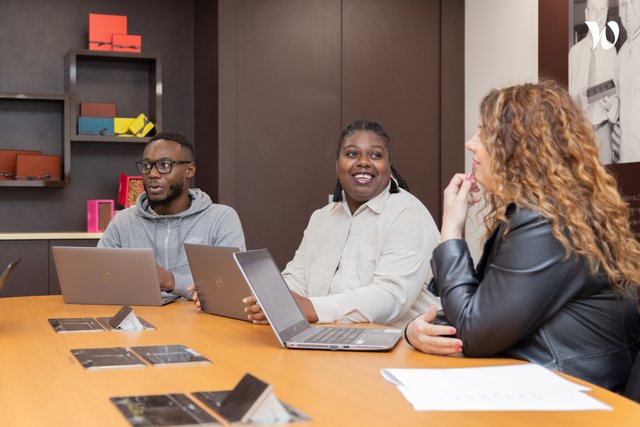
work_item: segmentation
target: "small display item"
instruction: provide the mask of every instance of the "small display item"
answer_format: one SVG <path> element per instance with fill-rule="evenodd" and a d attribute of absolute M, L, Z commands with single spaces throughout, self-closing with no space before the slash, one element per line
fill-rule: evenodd
<path fill-rule="evenodd" d="M 86 370 L 97 370 L 123 368 L 141 368 L 146 367 L 145 363 L 132 352 L 123 347 L 115 347 L 111 348 L 72 349 L 71 352 Z"/>
<path fill-rule="evenodd" d="M 608 96 L 615 95 L 617 91 L 616 86 L 613 80 L 611 79 L 608 80 L 590 87 L 586 89 L 587 99 L 589 104 L 596 102 Z"/>
<path fill-rule="evenodd" d="M 118 194 L 118 201 L 122 206 L 127 207 L 134 206 L 138 197 L 144 192 L 144 188 L 142 178 L 141 176 L 128 176 L 121 173 L 120 178 Z"/>
<path fill-rule="evenodd" d="M 192 395 L 214 412 L 222 417 L 221 410 L 221 404 L 230 392 L 230 390 L 224 391 L 193 392 Z M 307 422 L 312 420 L 311 417 L 301 411 L 285 402 L 279 401 L 288 414 L 290 418 L 286 423 Z"/>
<path fill-rule="evenodd" d="M 89 50 L 101 50 L 112 51 L 112 34 L 127 34 L 127 16 L 90 13 L 88 21 L 89 31 L 88 30 L 89 40 Z"/>
<path fill-rule="evenodd" d="M 183 345 L 160 345 L 158 346 L 141 346 L 131 347 L 131 350 L 141 357 L 149 363 L 155 366 L 198 365 L 211 364 L 210 360 L 196 352 L 190 348 Z"/>
<path fill-rule="evenodd" d="M 87 200 L 87 231 L 91 233 L 99 232 L 103 232 L 114 216 L 114 201 L 109 199 L 105 200 Z"/>
<path fill-rule="evenodd" d="M 142 36 L 138 35 L 120 34 L 113 34 L 112 39 L 113 51 L 130 52 L 135 52 L 140 53 L 142 46 Z"/>
<path fill-rule="evenodd" d="M 163 395 L 132 396 L 124 397 L 112 397 L 111 401 L 118 409 L 132 426 L 137 427 L 170 426 L 194 426 L 198 425 L 207 426 L 217 426 L 222 425 L 209 414 L 201 408 L 192 400 L 184 394 L 167 394 Z"/>
<path fill-rule="evenodd" d="M 0 180 L 11 180 L 15 178 L 16 173 L 17 159 L 17 155 L 37 155 L 41 154 L 41 151 L 31 150 L 0 150 Z"/>
<path fill-rule="evenodd" d="M 49 155 L 37 154 L 35 155 L 18 155 L 16 165 L 16 180 L 61 180 L 61 158 L 57 155 Z"/>
<path fill-rule="evenodd" d="M 118 136 L 125 136 L 130 137 L 135 136 L 129 131 L 129 127 L 135 120 L 135 118 L 131 118 L 115 117 L 114 120 L 114 133 Z"/>
<path fill-rule="evenodd" d="M 88 332 L 103 332 L 104 328 L 93 318 L 52 318 L 48 319 L 49 323 L 57 333 L 65 333 Z"/>
<path fill-rule="evenodd" d="M 114 103 L 83 102 L 80 102 L 80 116 L 86 117 L 105 118 L 115 118 L 116 114 L 116 104 Z"/>
<path fill-rule="evenodd" d="M 97 317 L 96 319 L 105 329 L 109 331 L 123 330 L 125 329 L 118 329 L 114 328 L 111 324 L 113 317 Z M 142 330 L 156 330 L 157 328 L 152 324 L 140 317 L 136 317 L 142 325 Z"/>
<path fill-rule="evenodd" d="M 147 135 L 155 126 L 149 119 L 146 115 L 141 113 L 141 114 L 137 116 L 133 123 L 129 126 L 129 130 L 137 137 L 143 137 Z"/>
<path fill-rule="evenodd" d="M 78 135 L 105 136 L 114 136 L 114 118 L 92 117 L 78 117 Z"/>

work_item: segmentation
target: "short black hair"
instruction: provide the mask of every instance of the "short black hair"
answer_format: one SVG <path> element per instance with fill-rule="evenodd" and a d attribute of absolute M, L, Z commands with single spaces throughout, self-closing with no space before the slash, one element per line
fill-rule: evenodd
<path fill-rule="evenodd" d="M 151 137 L 146 146 L 156 141 L 161 139 L 168 140 L 178 143 L 182 147 L 186 149 L 189 153 L 190 160 L 193 160 L 194 154 L 194 148 L 192 142 L 184 135 L 177 132 L 169 131 L 163 131 L 158 133 Z"/>

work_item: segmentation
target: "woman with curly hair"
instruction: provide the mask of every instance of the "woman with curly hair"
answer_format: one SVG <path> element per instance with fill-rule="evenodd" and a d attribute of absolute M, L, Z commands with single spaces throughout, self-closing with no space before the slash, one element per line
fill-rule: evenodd
<path fill-rule="evenodd" d="M 525 360 L 578 377 L 611 390 L 623 390 L 639 345 L 639 327 L 636 287 L 640 282 L 640 245 L 630 229 L 628 208 L 617 191 L 616 182 L 598 160 L 598 150 L 591 125 L 566 91 L 555 82 L 546 81 L 538 84 L 524 84 L 490 92 L 481 102 L 479 130 L 465 145 L 473 154 L 473 175 L 456 174 L 445 190 L 441 242 L 434 251 L 431 263 L 434 276 L 432 289 L 439 292 L 448 326 L 434 324 L 434 310 L 417 318 L 406 327 L 406 339 L 419 350 L 434 353 L 460 352 L 467 356 L 506 356 Z M 484 188 L 486 236 L 483 254 L 475 270 L 463 234 L 468 207 L 479 200 L 477 183 Z"/>

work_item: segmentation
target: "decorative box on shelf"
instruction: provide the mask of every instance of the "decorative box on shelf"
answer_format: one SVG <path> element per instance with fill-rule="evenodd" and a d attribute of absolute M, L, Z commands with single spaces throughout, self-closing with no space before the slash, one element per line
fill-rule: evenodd
<path fill-rule="evenodd" d="M 127 34 L 127 16 L 100 14 L 89 13 L 89 50 L 99 50 L 112 51 L 112 40 L 113 34 Z"/>
<path fill-rule="evenodd" d="M 29 150 L 0 150 L 0 180 L 10 180 L 14 179 L 16 174 L 17 160 L 17 155 L 36 155 L 41 154 L 41 151 Z"/>
<path fill-rule="evenodd" d="M 110 136 L 114 136 L 114 118 L 90 117 L 78 117 L 78 135 L 89 135 Z"/>
<path fill-rule="evenodd" d="M 126 136 L 130 137 L 134 136 L 129 129 L 130 125 L 137 119 L 132 118 L 114 117 L 114 129 L 115 135 L 120 136 Z"/>
<path fill-rule="evenodd" d="M 80 116 L 86 117 L 103 118 L 112 118 L 116 117 L 116 104 L 114 103 L 83 102 L 80 102 Z"/>
<path fill-rule="evenodd" d="M 145 114 L 141 113 L 131 124 L 128 129 L 137 137 L 144 137 L 153 129 L 155 125 L 149 120 Z"/>
<path fill-rule="evenodd" d="M 140 35 L 118 34 L 113 34 L 112 39 L 113 51 L 128 52 L 136 52 L 140 53 L 142 50 L 142 38 Z"/>
<path fill-rule="evenodd" d="M 96 232 L 103 232 L 114 216 L 114 201 L 109 199 L 107 200 L 87 200 L 87 231 L 91 233 Z"/>
<path fill-rule="evenodd" d="M 144 191 L 143 181 L 141 176 L 128 176 L 121 173 L 120 176 L 120 181 L 118 195 L 118 203 L 125 207 L 129 207 L 135 205 L 137 199 Z"/>
<path fill-rule="evenodd" d="M 17 155 L 15 180 L 61 180 L 61 157 L 57 155 L 30 154 L 28 155 Z"/>

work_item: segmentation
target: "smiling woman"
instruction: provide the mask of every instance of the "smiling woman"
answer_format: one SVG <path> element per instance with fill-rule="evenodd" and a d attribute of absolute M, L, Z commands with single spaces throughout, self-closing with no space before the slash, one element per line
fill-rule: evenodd
<path fill-rule="evenodd" d="M 352 122 L 342 133 L 338 142 L 336 169 L 338 180 L 333 202 L 312 215 L 299 248 L 283 272 L 283 276 L 301 308 L 310 322 L 369 322 L 402 326 L 431 304 L 439 305 L 439 301 L 426 291 L 424 284 L 430 278 L 429 255 L 438 243 L 439 235 L 435 222 L 423 204 L 408 192 L 408 186 L 391 165 L 390 138 L 379 123 L 365 120 Z M 252 296 L 246 299 L 248 317 L 256 323 L 266 322 L 264 316 Z"/>

